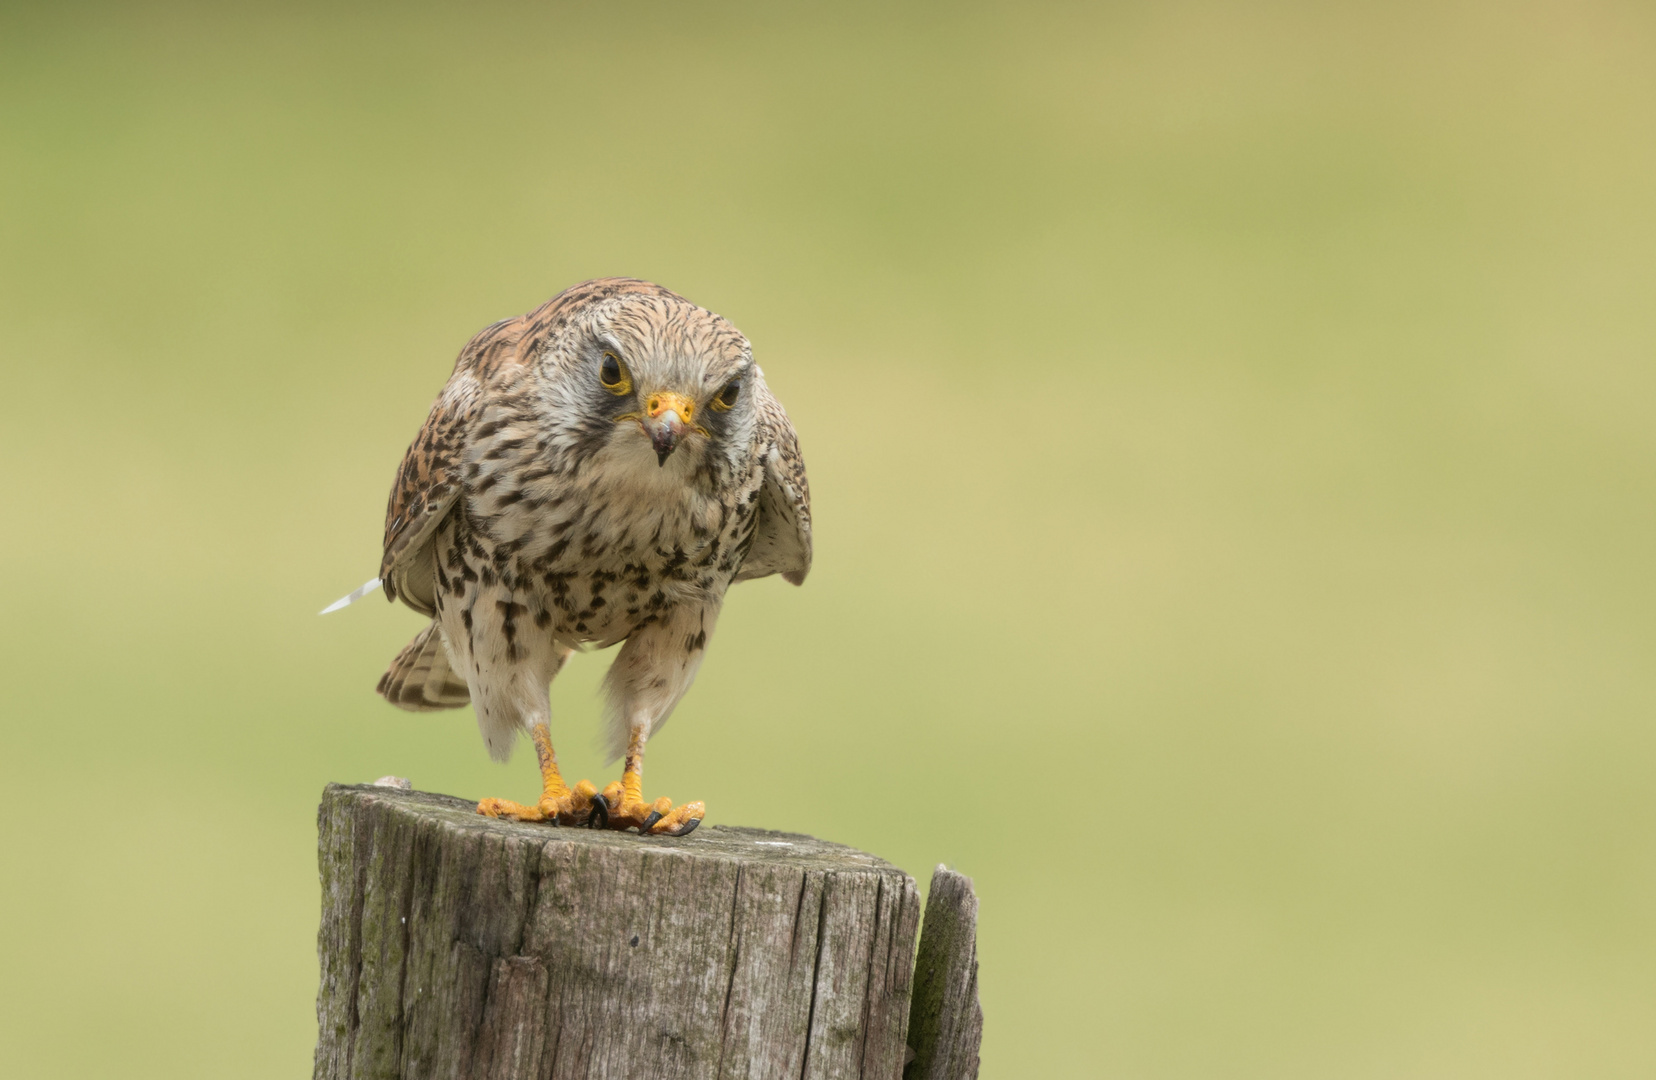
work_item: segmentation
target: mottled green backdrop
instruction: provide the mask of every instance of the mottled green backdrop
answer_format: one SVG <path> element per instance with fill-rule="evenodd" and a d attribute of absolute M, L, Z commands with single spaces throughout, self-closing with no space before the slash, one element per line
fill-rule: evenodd
<path fill-rule="evenodd" d="M 468 713 L 404 715 L 371 692 L 418 618 L 377 599 L 321 620 L 316 610 L 374 573 L 391 472 L 469 335 L 591 275 L 643 275 L 726 315 L 745 331 L 802 436 L 817 508 L 816 569 L 802 590 L 771 580 L 735 589 L 697 687 L 651 750 L 651 791 L 708 801 L 711 820 L 802 830 L 883 853 L 922 880 L 943 860 L 976 877 L 988 1077 L 1650 1077 L 1656 1060 L 1656 13 L 1643 3 L 963 6 L 629 5 L 613 16 L 578 7 L 0 6 L 0 665 L 0 1072 L 9 1077 L 291 1077 L 306 1074 L 314 1036 L 315 804 L 323 783 L 396 773 L 445 793 L 526 797 L 536 789 L 532 755 L 491 766 Z M 595 656 L 576 660 L 554 691 L 554 732 L 571 773 L 599 778 Z"/>

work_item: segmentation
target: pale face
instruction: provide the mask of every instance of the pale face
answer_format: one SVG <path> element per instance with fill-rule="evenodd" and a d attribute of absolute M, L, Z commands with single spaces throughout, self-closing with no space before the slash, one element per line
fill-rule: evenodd
<path fill-rule="evenodd" d="M 686 482 L 743 472 L 751 462 L 756 426 L 754 395 L 760 376 L 745 339 L 720 317 L 690 305 L 635 302 L 619 305 L 573 331 L 556 365 L 557 399 L 553 414 L 579 419 L 572 425 L 562 425 L 576 457 L 602 456 L 606 463 L 632 470 L 657 472 L 650 482 Z"/>

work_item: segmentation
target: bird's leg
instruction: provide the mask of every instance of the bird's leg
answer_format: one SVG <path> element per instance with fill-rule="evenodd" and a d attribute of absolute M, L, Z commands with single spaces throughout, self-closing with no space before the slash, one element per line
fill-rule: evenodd
<path fill-rule="evenodd" d="M 581 780 L 572 789 L 567 787 L 561 777 L 550 738 L 549 728 L 544 724 L 534 724 L 530 732 L 535 746 L 543 783 L 543 792 L 537 806 L 525 806 L 508 800 L 493 798 L 484 799 L 477 806 L 478 813 L 492 817 L 507 817 L 530 822 L 553 820 L 557 824 L 587 824 L 592 819 L 595 806 L 596 788 L 590 781 Z M 601 819 L 593 824 L 602 824 Z"/>
<path fill-rule="evenodd" d="M 718 613 L 717 601 L 673 606 L 629 634 L 605 678 L 613 734 L 625 734 L 625 767 L 622 779 L 609 785 L 602 794 L 611 829 L 635 828 L 646 834 L 685 836 L 698 825 L 705 813 L 704 803 L 694 802 L 675 808 L 669 798 L 646 803 L 642 791 L 642 764 L 646 740 L 666 720 L 693 680 Z"/>
<path fill-rule="evenodd" d="M 622 779 L 609 784 L 600 795 L 609 807 L 608 826 L 613 829 L 637 828 L 640 834 L 683 836 L 694 830 L 705 815 L 705 804 L 697 800 L 675 808 L 670 797 L 662 796 L 647 805 L 642 799 L 642 763 L 648 727 L 637 724 L 631 728 Z"/>

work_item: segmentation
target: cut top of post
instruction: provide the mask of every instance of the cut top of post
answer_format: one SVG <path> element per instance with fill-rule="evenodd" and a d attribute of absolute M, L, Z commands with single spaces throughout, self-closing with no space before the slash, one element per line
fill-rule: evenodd
<path fill-rule="evenodd" d="M 448 795 L 378 786 L 330 784 L 324 796 L 324 813 L 330 798 L 349 798 L 369 805 L 379 803 L 455 828 L 525 842 L 572 844 L 622 852 L 642 849 L 700 859 L 716 859 L 790 866 L 810 870 L 879 872 L 909 877 L 901 868 L 859 849 L 801 834 L 722 824 L 705 825 L 683 838 L 642 836 L 632 831 L 625 832 L 522 822 L 477 814 L 475 803 Z"/>

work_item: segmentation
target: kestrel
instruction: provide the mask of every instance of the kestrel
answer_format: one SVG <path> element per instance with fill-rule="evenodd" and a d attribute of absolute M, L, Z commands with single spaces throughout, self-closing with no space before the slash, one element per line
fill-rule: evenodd
<path fill-rule="evenodd" d="M 730 584 L 777 573 L 802 584 L 812 559 L 809 490 L 796 436 L 782 407 L 769 391 L 745 337 L 728 321 L 651 282 L 613 277 L 574 286 L 526 315 L 489 326 L 469 342 L 401 465 L 389 497 L 380 578 L 389 597 L 432 619 L 381 676 L 378 693 L 411 712 L 472 706 L 491 757 L 506 761 L 520 731 L 527 731 L 537 751 L 544 789 L 534 805 L 484 798 L 480 814 L 683 836 L 700 824 L 705 804 L 643 799 L 642 766 L 646 740 L 663 725 L 694 680 Z M 586 779 L 566 787 L 551 742 L 549 685 L 573 651 L 623 643 L 605 679 L 610 759 L 626 754 L 622 777 L 600 792 Z"/>

